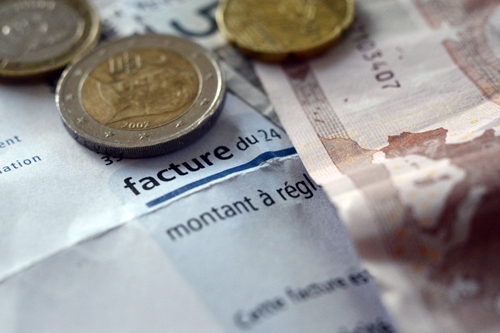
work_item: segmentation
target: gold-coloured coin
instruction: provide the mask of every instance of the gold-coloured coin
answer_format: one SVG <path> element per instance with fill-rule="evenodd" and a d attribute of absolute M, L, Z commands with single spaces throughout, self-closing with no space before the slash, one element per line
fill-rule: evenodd
<path fill-rule="evenodd" d="M 217 20 L 220 30 L 225 37 L 245 54 L 263 61 L 282 61 L 292 57 L 300 59 L 310 58 L 326 50 L 334 44 L 353 21 L 354 13 L 354 0 L 278 0 L 274 1 L 262 0 L 222 0 L 217 10 Z"/>
<path fill-rule="evenodd" d="M 89 50 L 97 44 L 99 37 L 100 26 L 98 14 L 88 2 L 83 0 L 0 0 L 0 77 L 12 79 L 31 77 L 49 73 L 60 69 Z"/>
<path fill-rule="evenodd" d="M 199 45 L 186 39 L 168 35 L 137 35 L 109 42 L 94 49 L 64 71 L 58 84 L 56 92 L 56 102 L 66 128 L 79 143 L 99 153 L 126 158 L 140 158 L 163 154 L 180 148 L 197 139 L 207 131 L 215 122 L 222 110 L 225 94 L 225 77 L 214 55 Z"/>

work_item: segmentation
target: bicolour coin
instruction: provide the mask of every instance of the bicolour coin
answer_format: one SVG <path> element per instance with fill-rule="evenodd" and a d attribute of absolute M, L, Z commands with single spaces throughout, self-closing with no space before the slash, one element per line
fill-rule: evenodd
<path fill-rule="evenodd" d="M 225 93 L 225 81 L 223 73 L 214 55 L 197 44 L 186 39 L 167 35 L 142 35 L 124 38 L 102 45 L 83 57 L 63 73 L 56 91 L 56 102 L 66 128 L 79 143 L 99 153 L 128 158 L 138 158 L 159 155 L 178 149 L 198 138 L 212 126 L 222 109 Z"/>

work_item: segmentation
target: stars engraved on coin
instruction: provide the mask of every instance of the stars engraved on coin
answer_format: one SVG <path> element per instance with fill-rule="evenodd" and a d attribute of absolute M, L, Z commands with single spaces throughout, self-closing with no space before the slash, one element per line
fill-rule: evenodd
<path fill-rule="evenodd" d="M 214 77 L 212 73 L 210 73 L 205 76 L 205 81 L 208 81 L 213 79 Z"/>
<path fill-rule="evenodd" d="M 74 100 L 73 99 L 73 95 L 72 94 L 68 94 L 65 96 L 65 100 L 68 101 Z"/>
<path fill-rule="evenodd" d="M 225 92 L 224 76 L 215 56 L 200 46 L 186 39 L 164 35 L 143 35 L 130 37 L 106 43 L 84 56 L 63 74 L 57 88 L 58 95 L 56 99 L 61 116 L 69 132 L 76 135 L 78 142 L 90 149 L 112 156 L 131 158 L 154 156 L 174 150 L 194 141 L 211 127 L 222 110 Z M 210 84 L 205 83 L 204 78 L 210 78 Z M 76 103 L 67 98 L 71 95 L 73 99 Z M 200 102 L 205 106 L 199 107 Z"/>

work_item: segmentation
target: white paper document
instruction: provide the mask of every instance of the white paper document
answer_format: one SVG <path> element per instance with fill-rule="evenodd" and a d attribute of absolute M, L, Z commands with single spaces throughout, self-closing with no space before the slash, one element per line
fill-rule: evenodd
<path fill-rule="evenodd" d="M 375 280 L 358 262 L 356 254 L 333 205 L 305 170 L 285 132 L 255 109 L 255 105 L 229 92 L 220 118 L 208 133 L 192 144 L 178 151 L 155 158 L 128 160 L 98 154 L 80 145 L 66 132 L 56 108 L 53 84 L 22 85 L 0 84 L 0 332 L 243 332 L 353 332 L 358 331 L 397 332 L 378 299 Z M 97 8 L 110 8 L 111 1 L 105 1 Z M 252 86 L 250 79 L 242 76 L 240 81 Z"/>

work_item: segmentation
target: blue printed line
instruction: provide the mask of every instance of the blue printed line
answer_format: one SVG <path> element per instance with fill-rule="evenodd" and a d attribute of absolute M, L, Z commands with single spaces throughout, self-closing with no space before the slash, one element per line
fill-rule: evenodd
<path fill-rule="evenodd" d="M 173 198 L 182 194 L 192 189 L 205 184 L 224 177 L 228 175 L 259 166 L 262 163 L 274 158 L 290 156 L 298 153 L 296 151 L 294 147 L 286 149 L 277 151 L 269 151 L 261 154 L 254 159 L 249 162 L 239 166 L 231 168 L 226 170 L 188 184 L 146 203 L 147 207 L 151 208 Z"/>

